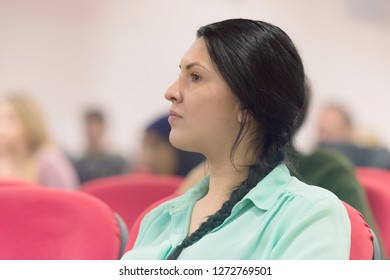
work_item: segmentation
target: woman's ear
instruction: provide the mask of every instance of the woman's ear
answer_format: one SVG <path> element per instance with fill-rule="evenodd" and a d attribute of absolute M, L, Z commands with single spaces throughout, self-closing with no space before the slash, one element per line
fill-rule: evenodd
<path fill-rule="evenodd" d="M 245 121 L 248 122 L 253 120 L 253 118 L 252 114 L 249 113 L 248 110 L 244 109 L 242 110 L 240 110 L 238 114 L 238 118 L 237 119 L 239 123 L 241 123 Z"/>

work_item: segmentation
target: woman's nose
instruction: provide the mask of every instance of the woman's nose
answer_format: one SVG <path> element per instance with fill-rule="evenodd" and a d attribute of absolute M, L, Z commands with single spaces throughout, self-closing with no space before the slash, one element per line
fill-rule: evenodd
<path fill-rule="evenodd" d="M 172 102 L 181 102 L 181 94 L 179 90 L 179 82 L 177 79 L 166 91 L 164 95 L 165 99 Z"/>

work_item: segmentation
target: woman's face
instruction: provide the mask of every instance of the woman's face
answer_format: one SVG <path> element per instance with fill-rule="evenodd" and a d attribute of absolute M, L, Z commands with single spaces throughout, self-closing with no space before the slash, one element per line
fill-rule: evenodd
<path fill-rule="evenodd" d="M 190 48 L 184 55 L 180 63 L 180 74 L 178 78 L 168 89 L 165 94 L 165 98 L 172 102 L 169 120 L 171 126 L 170 141 L 176 147 L 185 150 L 203 153 L 207 158 L 211 155 L 224 155 L 229 154 L 240 127 L 239 121 L 241 114 L 240 106 L 239 102 L 223 79 L 216 70 L 210 59 L 204 40 L 200 38 L 194 42 Z"/>
<path fill-rule="evenodd" d="M 0 148 L 1 152 L 8 152 L 13 151 L 18 148 L 27 143 L 25 132 L 25 128 L 14 107 L 12 104 L 6 101 L 1 101 L 0 104 Z"/>

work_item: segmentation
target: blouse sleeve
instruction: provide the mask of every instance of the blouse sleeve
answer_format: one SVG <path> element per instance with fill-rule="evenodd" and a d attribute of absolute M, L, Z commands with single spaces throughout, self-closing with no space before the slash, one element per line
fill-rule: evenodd
<path fill-rule="evenodd" d="M 342 203 L 336 198 L 325 198 L 311 205 L 303 211 L 299 210 L 300 200 L 294 203 L 297 209 L 289 209 L 289 211 L 297 211 L 294 220 L 285 221 L 287 225 L 273 251 L 271 259 L 316 259 L 320 260 L 329 259 L 349 259 L 350 245 L 350 224 L 348 214 Z"/>

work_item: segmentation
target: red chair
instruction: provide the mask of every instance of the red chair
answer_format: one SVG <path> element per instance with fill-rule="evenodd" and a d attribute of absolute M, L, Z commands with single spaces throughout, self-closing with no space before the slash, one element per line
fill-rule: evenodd
<path fill-rule="evenodd" d="M 19 186 L 26 187 L 35 187 L 39 186 L 38 184 L 31 182 L 23 180 L 17 179 L 0 179 L 0 188 L 3 187 L 21 187 Z"/>
<path fill-rule="evenodd" d="M 370 228 L 361 213 L 344 201 L 343 203 L 348 213 L 351 225 L 351 235 L 350 260 L 369 260 L 373 259 L 377 260 L 381 258 L 379 244 L 376 236 Z"/>
<path fill-rule="evenodd" d="M 136 219 L 148 206 L 157 201 L 174 193 L 184 179 L 183 177 L 171 176 L 163 176 L 147 174 L 133 174 L 129 175 L 108 177 L 96 179 L 85 183 L 81 186 L 81 191 L 88 193 L 102 200 L 121 216 L 126 224 L 128 229 L 131 229 Z"/>
<path fill-rule="evenodd" d="M 119 259 L 123 254 L 127 239 L 127 229 L 121 219 L 106 204 L 92 196 L 81 192 L 47 188 L 15 187 L 2 187 L 0 191 L 0 259 L 15 260 L 108 260 Z"/>
<path fill-rule="evenodd" d="M 378 235 L 381 237 L 386 255 L 389 257 L 390 255 L 390 171 L 376 168 L 358 167 L 356 171 L 357 176 L 366 193 L 367 198 L 379 231 Z"/>

